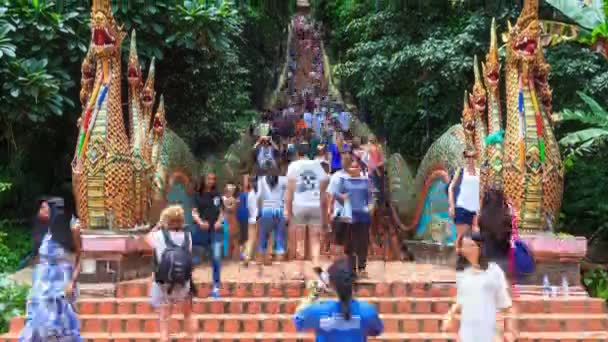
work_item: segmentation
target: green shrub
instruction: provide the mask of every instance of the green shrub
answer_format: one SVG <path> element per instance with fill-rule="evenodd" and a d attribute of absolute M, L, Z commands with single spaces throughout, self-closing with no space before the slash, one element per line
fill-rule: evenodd
<path fill-rule="evenodd" d="M 603 298 L 608 304 L 608 271 L 601 269 L 593 269 L 585 273 L 583 277 L 583 282 L 589 293 L 592 297 Z"/>
<path fill-rule="evenodd" d="M 16 271 L 19 264 L 24 257 L 32 250 L 31 231 L 23 225 L 13 221 L 4 220 L 0 220 L 0 274 L 5 273 L 11 273 Z"/>
<path fill-rule="evenodd" d="M 25 313 L 26 302 L 29 291 L 29 286 L 19 284 L 7 278 L 6 275 L 0 275 L 0 333 L 4 333 L 8 331 L 9 325 L 11 318 Z"/>

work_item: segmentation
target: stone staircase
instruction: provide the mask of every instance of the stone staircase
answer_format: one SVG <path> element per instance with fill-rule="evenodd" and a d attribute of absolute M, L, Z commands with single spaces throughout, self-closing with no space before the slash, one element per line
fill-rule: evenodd
<path fill-rule="evenodd" d="M 209 298 L 210 284 L 206 282 L 198 284 L 198 295 L 193 306 L 199 328 L 198 341 L 314 341 L 311 333 L 296 333 L 292 321 L 292 315 L 306 289 L 301 282 L 278 282 L 272 283 L 254 280 L 249 282 L 235 281 L 224 283 L 220 299 Z M 454 284 L 446 283 L 400 282 L 367 282 L 358 284 L 356 290 L 357 296 L 365 299 L 376 305 L 385 323 L 385 333 L 373 341 L 456 341 L 456 332 L 440 333 L 441 320 L 454 300 L 455 290 Z M 517 306 L 520 332 L 516 341 L 608 341 L 608 316 L 605 303 L 599 299 L 589 298 L 581 288 L 571 288 L 569 297 L 542 298 L 539 286 L 526 286 L 518 289 L 519 296 L 514 300 Z M 78 305 L 84 341 L 159 341 L 157 315 L 148 303 L 149 280 L 118 283 L 113 294 L 104 297 L 88 295 L 81 295 Z M 192 341 L 185 338 L 183 316 L 175 311 L 171 323 L 172 337 L 180 341 Z M 23 325 L 23 317 L 12 319 L 9 334 L 0 337 L 1 342 L 17 341 L 17 336 Z"/>

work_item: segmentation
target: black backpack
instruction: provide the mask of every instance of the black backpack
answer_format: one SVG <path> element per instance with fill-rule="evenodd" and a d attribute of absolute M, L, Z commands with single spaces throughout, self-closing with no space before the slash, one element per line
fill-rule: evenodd
<path fill-rule="evenodd" d="M 192 261 L 192 256 L 190 250 L 190 237 L 188 232 L 184 232 L 184 242 L 182 246 L 178 246 L 172 241 L 168 231 L 164 228 L 162 232 L 166 247 L 161 256 L 160 261 L 156 259 L 156 252 L 155 256 L 156 265 L 155 270 L 155 281 L 160 284 L 169 284 L 169 295 L 174 287 L 176 285 L 186 286 L 186 283 L 191 283 L 193 266 Z"/>

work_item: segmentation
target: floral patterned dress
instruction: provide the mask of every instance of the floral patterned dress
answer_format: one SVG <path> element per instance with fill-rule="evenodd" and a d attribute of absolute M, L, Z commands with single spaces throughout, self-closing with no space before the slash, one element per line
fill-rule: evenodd
<path fill-rule="evenodd" d="M 25 325 L 19 337 L 19 342 L 45 342 L 49 341 L 64 342 L 78 342 L 82 341 L 80 334 L 80 324 L 74 308 L 77 289 L 74 289 L 74 294 L 71 298 L 67 298 L 64 291 L 65 286 L 71 281 L 74 269 L 74 257 L 59 244 L 51 239 L 51 233 L 47 232 L 39 249 L 39 262 L 34 269 L 32 287 L 28 301 Z"/>

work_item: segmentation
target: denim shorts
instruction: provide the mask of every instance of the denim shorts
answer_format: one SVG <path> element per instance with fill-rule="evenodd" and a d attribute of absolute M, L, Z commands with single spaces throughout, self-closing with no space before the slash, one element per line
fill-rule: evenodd
<path fill-rule="evenodd" d="M 455 212 L 454 222 L 455 224 L 459 224 L 472 225 L 473 223 L 473 218 L 475 217 L 476 213 L 477 212 L 472 212 L 460 207 L 456 207 Z"/>

